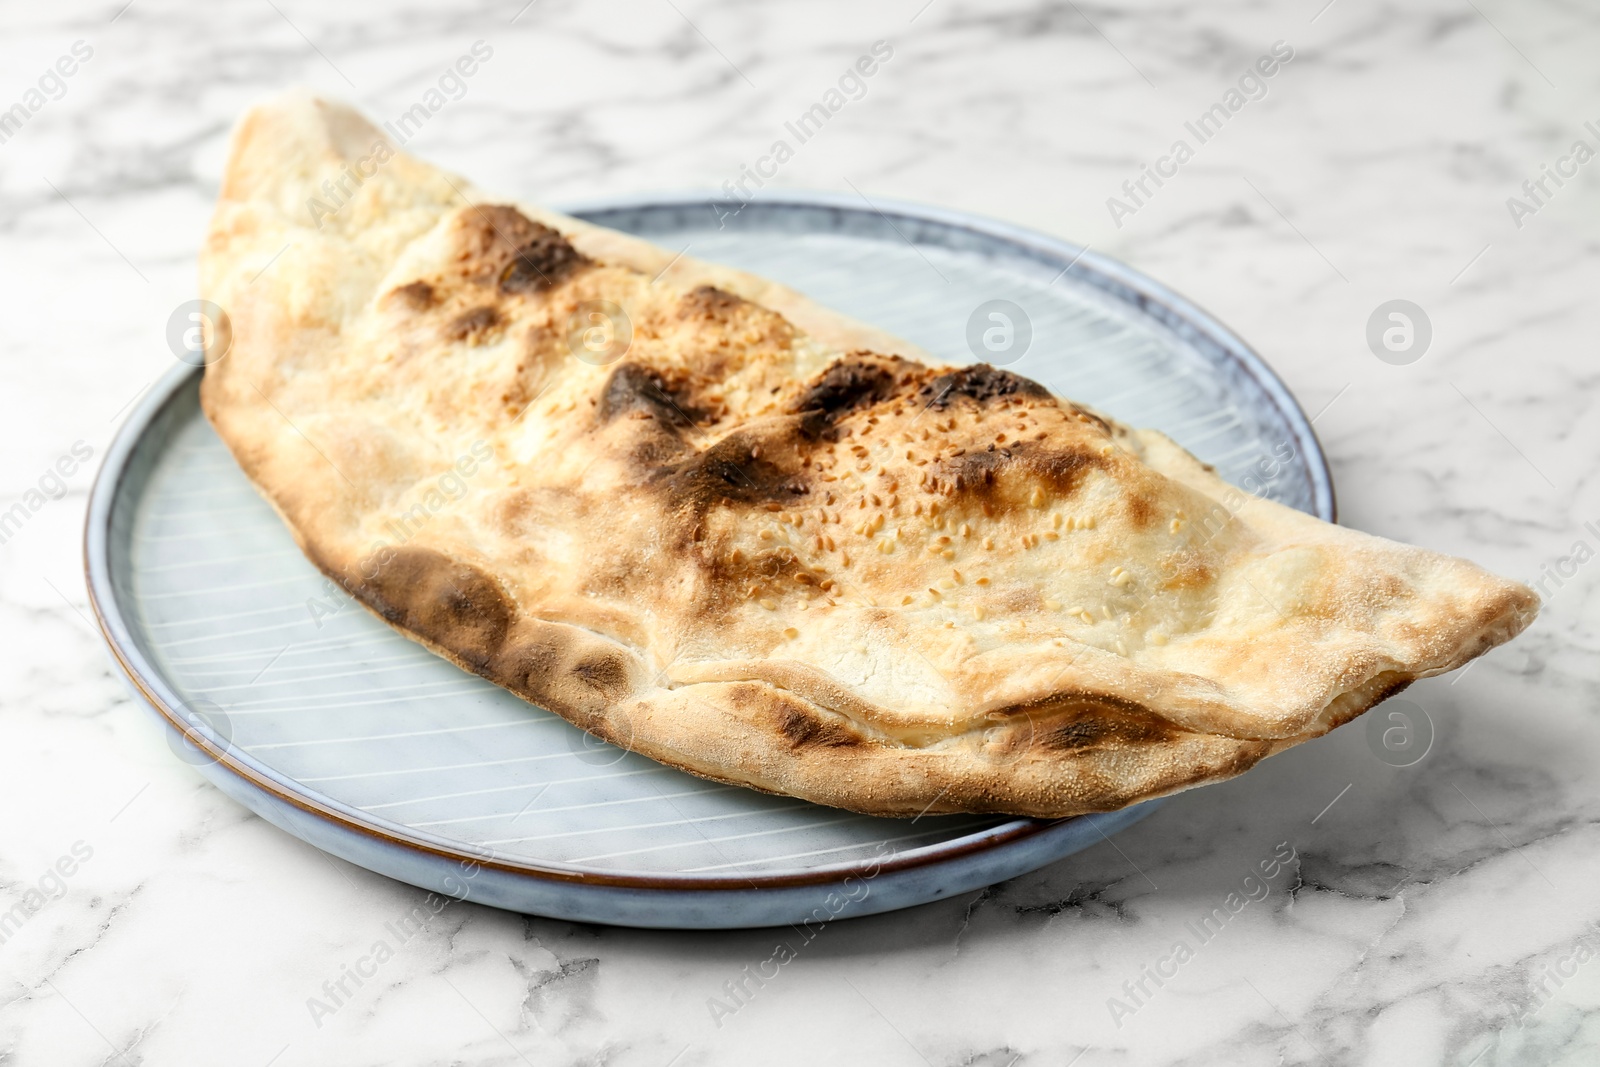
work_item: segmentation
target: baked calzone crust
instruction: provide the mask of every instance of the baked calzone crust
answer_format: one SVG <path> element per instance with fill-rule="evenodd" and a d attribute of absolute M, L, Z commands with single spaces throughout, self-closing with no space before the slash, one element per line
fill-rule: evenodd
<path fill-rule="evenodd" d="M 206 367 L 201 398 L 210 421 L 315 564 L 393 626 L 453 661 L 611 741 L 699 775 L 874 814 L 971 811 L 1056 816 L 1103 810 L 1239 773 L 1267 755 L 1337 727 L 1416 679 L 1449 671 L 1522 630 L 1538 610 L 1532 592 L 1463 561 L 1338 527 L 1236 490 L 1160 433 L 1128 429 L 1002 369 L 937 365 L 909 346 L 750 275 L 682 258 L 633 238 L 483 193 L 393 149 L 353 111 L 302 94 L 250 111 L 238 130 L 201 264 L 204 294 L 232 316 L 232 350 Z"/>

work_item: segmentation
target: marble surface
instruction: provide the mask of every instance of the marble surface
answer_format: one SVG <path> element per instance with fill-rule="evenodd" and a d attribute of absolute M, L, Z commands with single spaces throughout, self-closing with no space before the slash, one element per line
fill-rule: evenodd
<path fill-rule="evenodd" d="M 1600 548 L 1600 365 L 1596 359 L 1600 163 L 1577 163 L 1574 140 L 1600 148 L 1600 11 L 1574 0 L 1354 0 L 1193 4 L 904 2 L 739 4 L 726 0 L 437 4 L 110 1 L 8 6 L 0 14 L 0 105 L 31 112 L 0 147 L 0 509 L 25 509 L 0 556 L 0 915 L 25 905 L 0 946 L 0 1064 L 672 1064 L 870 1062 L 943 1065 L 1282 1064 L 1589 1064 L 1600 1055 L 1600 796 L 1595 549 Z M 251 101 L 299 81 L 389 118 L 407 109 L 477 40 L 494 55 L 408 146 L 497 190 L 547 202 L 655 188 L 721 189 L 880 39 L 894 50 L 866 87 L 766 183 L 962 207 L 1089 243 L 1158 277 L 1232 325 L 1277 367 L 1311 414 L 1332 458 L 1345 524 L 1471 557 L 1553 594 L 1532 631 L 1462 674 L 1414 686 L 1406 713 L 1435 727 L 1426 753 L 1406 767 L 1359 722 L 1225 784 L 1186 794 L 1116 839 L 1032 875 L 942 904 L 830 926 L 808 943 L 787 930 L 685 935 L 587 927 L 451 904 L 328 858 L 249 815 L 179 763 L 121 686 L 87 617 L 78 539 L 92 469 L 127 407 L 170 362 L 165 322 L 194 292 L 194 260 L 234 116 Z M 1380 361 L 1366 340 L 1373 311 L 1395 298 L 1415 302 L 1431 321 L 1431 345 Z M 1237 96 L 1238 108 L 1204 144 L 1187 129 L 1281 41 L 1293 57 Z M 385 937 L 394 951 L 331 1015 L 308 1006 Z M 1169 176 L 1118 212 L 1106 204 L 1166 155 Z M 752 982 L 781 940 L 796 944 L 774 979 Z"/>

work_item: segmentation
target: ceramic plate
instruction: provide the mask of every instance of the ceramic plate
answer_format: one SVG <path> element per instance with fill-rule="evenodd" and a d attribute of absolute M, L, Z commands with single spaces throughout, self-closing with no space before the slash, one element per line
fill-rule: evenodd
<path fill-rule="evenodd" d="M 343 595 L 305 560 L 197 410 L 198 371 L 179 365 L 144 399 L 116 440 L 93 492 L 85 547 L 91 595 L 114 656 L 140 699 L 161 717 L 177 752 L 226 792 L 274 824 L 344 859 L 436 892 L 530 913 L 623 925 L 710 928 L 816 921 L 910 906 L 1021 874 L 1100 841 L 1151 811 L 1151 803 L 1108 815 L 1051 821 L 963 815 L 882 820 L 708 782 L 609 746 L 401 638 Z M 988 221 L 924 208 L 790 194 L 718 219 L 703 197 L 664 196 L 574 208 L 581 217 L 780 280 L 835 308 L 903 336 L 942 358 L 969 363 L 979 354 L 1130 423 L 1161 428 L 1233 481 L 1332 520 L 1331 479 L 1310 426 L 1282 384 L 1239 339 L 1190 304 L 1123 265 L 1062 242 Z"/>

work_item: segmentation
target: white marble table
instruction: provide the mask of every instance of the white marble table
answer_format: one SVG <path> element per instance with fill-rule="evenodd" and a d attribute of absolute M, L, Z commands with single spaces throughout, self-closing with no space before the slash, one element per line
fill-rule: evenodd
<path fill-rule="evenodd" d="M 736 3 L 726 0 L 498 0 L 469 6 L 250 0 L 214 5 L 113 1 L 6 7 L 0 14 L 0 105 L 26 111 L 0 148 L 0 511 L 25 505 L 0 559 L 0 912 L 43 901 L 0 945 L 0 1064 L 676 1064 L 860 1062 L 919 1064 L 1590 1064 L 1600 1055 L 1600 871 L 1599 564 L 1600 361 L 1596 361 L 1600 163 L 1577 164 L 1575 139 L 1600 149 L 1600 10 L 1578 2 L 1306 0 L 1212 4 Z M 497 190 L 550 202 L 634 189 L 721 188 L 880 39 L 894 50 L 867 86 L 767 182 L 937 203 L 1004 218 L 1091 244 L 1164 280 L 1238 329 L 1277 367 L 1311 413 L 1333 460 L 1345 524 L 1472 557 L 1554 593 L 1533 630 L 1460 676 L 1419 684 L 1407 695 L 1437 726 L 1428 755 L 1404 769 L 1380 761 L 1361 722 L 1273 760 L 1238 780 L 1183 796 L 1109 845 L 967 898 L 830 927 L 732 1014 L 714 1018 L 709 1002 L 771 954 L 782 933 L 672 934 L 577 926 L 459 904 L 438 913 L 332 1016 L 314 1018 L 307 1005 L 423 894 L 319 854 L 243 811 L 177 762 L 113 674 L 86 613 L 78 537 L 93 467 L 130 402 L 172 359 L 163 336 L 168 313 L 194 294 L 194 260 L 233 117 L 249 102 L 296 81 L 397 116 L 479 39 L 494 55 L 408 146 Z M 1392 298 L 1414 301 L 1432 321 L 1427 353 L 1401 366 L 1377 359 L 1365 338 L 1369 315 Z M 1203 143 L 1187 129 L 1279 41 L 1293 55 Z M 1168 177 L 1132 201 L 1121 189 L 1163 158 Z M 1521 184 L 1545 178 L 1536 204 Z"/>

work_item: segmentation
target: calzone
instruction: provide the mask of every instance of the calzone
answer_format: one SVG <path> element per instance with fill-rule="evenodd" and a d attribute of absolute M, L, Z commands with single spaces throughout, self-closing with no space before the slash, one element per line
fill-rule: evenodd
<path fill-rule="evenodd" d="M 201 261 L 203 293 L 231 317 L 232 346 L 205 367 L 201 401 L 213 426 L 313 563 L 394 628 L 461 666 L 609 741 L 704 777 L 867 813 L 992 812 L 1051 817 L 1101 811 L 1238 774 L 1265 757 L 1339 726 L 1418 679 L 1449 671 L 1521 632 L 1538 610 L 1534 593 L 1469 562 L 1345 529 L 1237 490 L 1161 433 L 1130 429 L 1004 369 L 938 364 L 905 343 L 812 304 L 792 290 L 532 206 L 509 203 L 403 154 L 352 110 L 301 93 L 248 112 L 236 134 Z"/>

